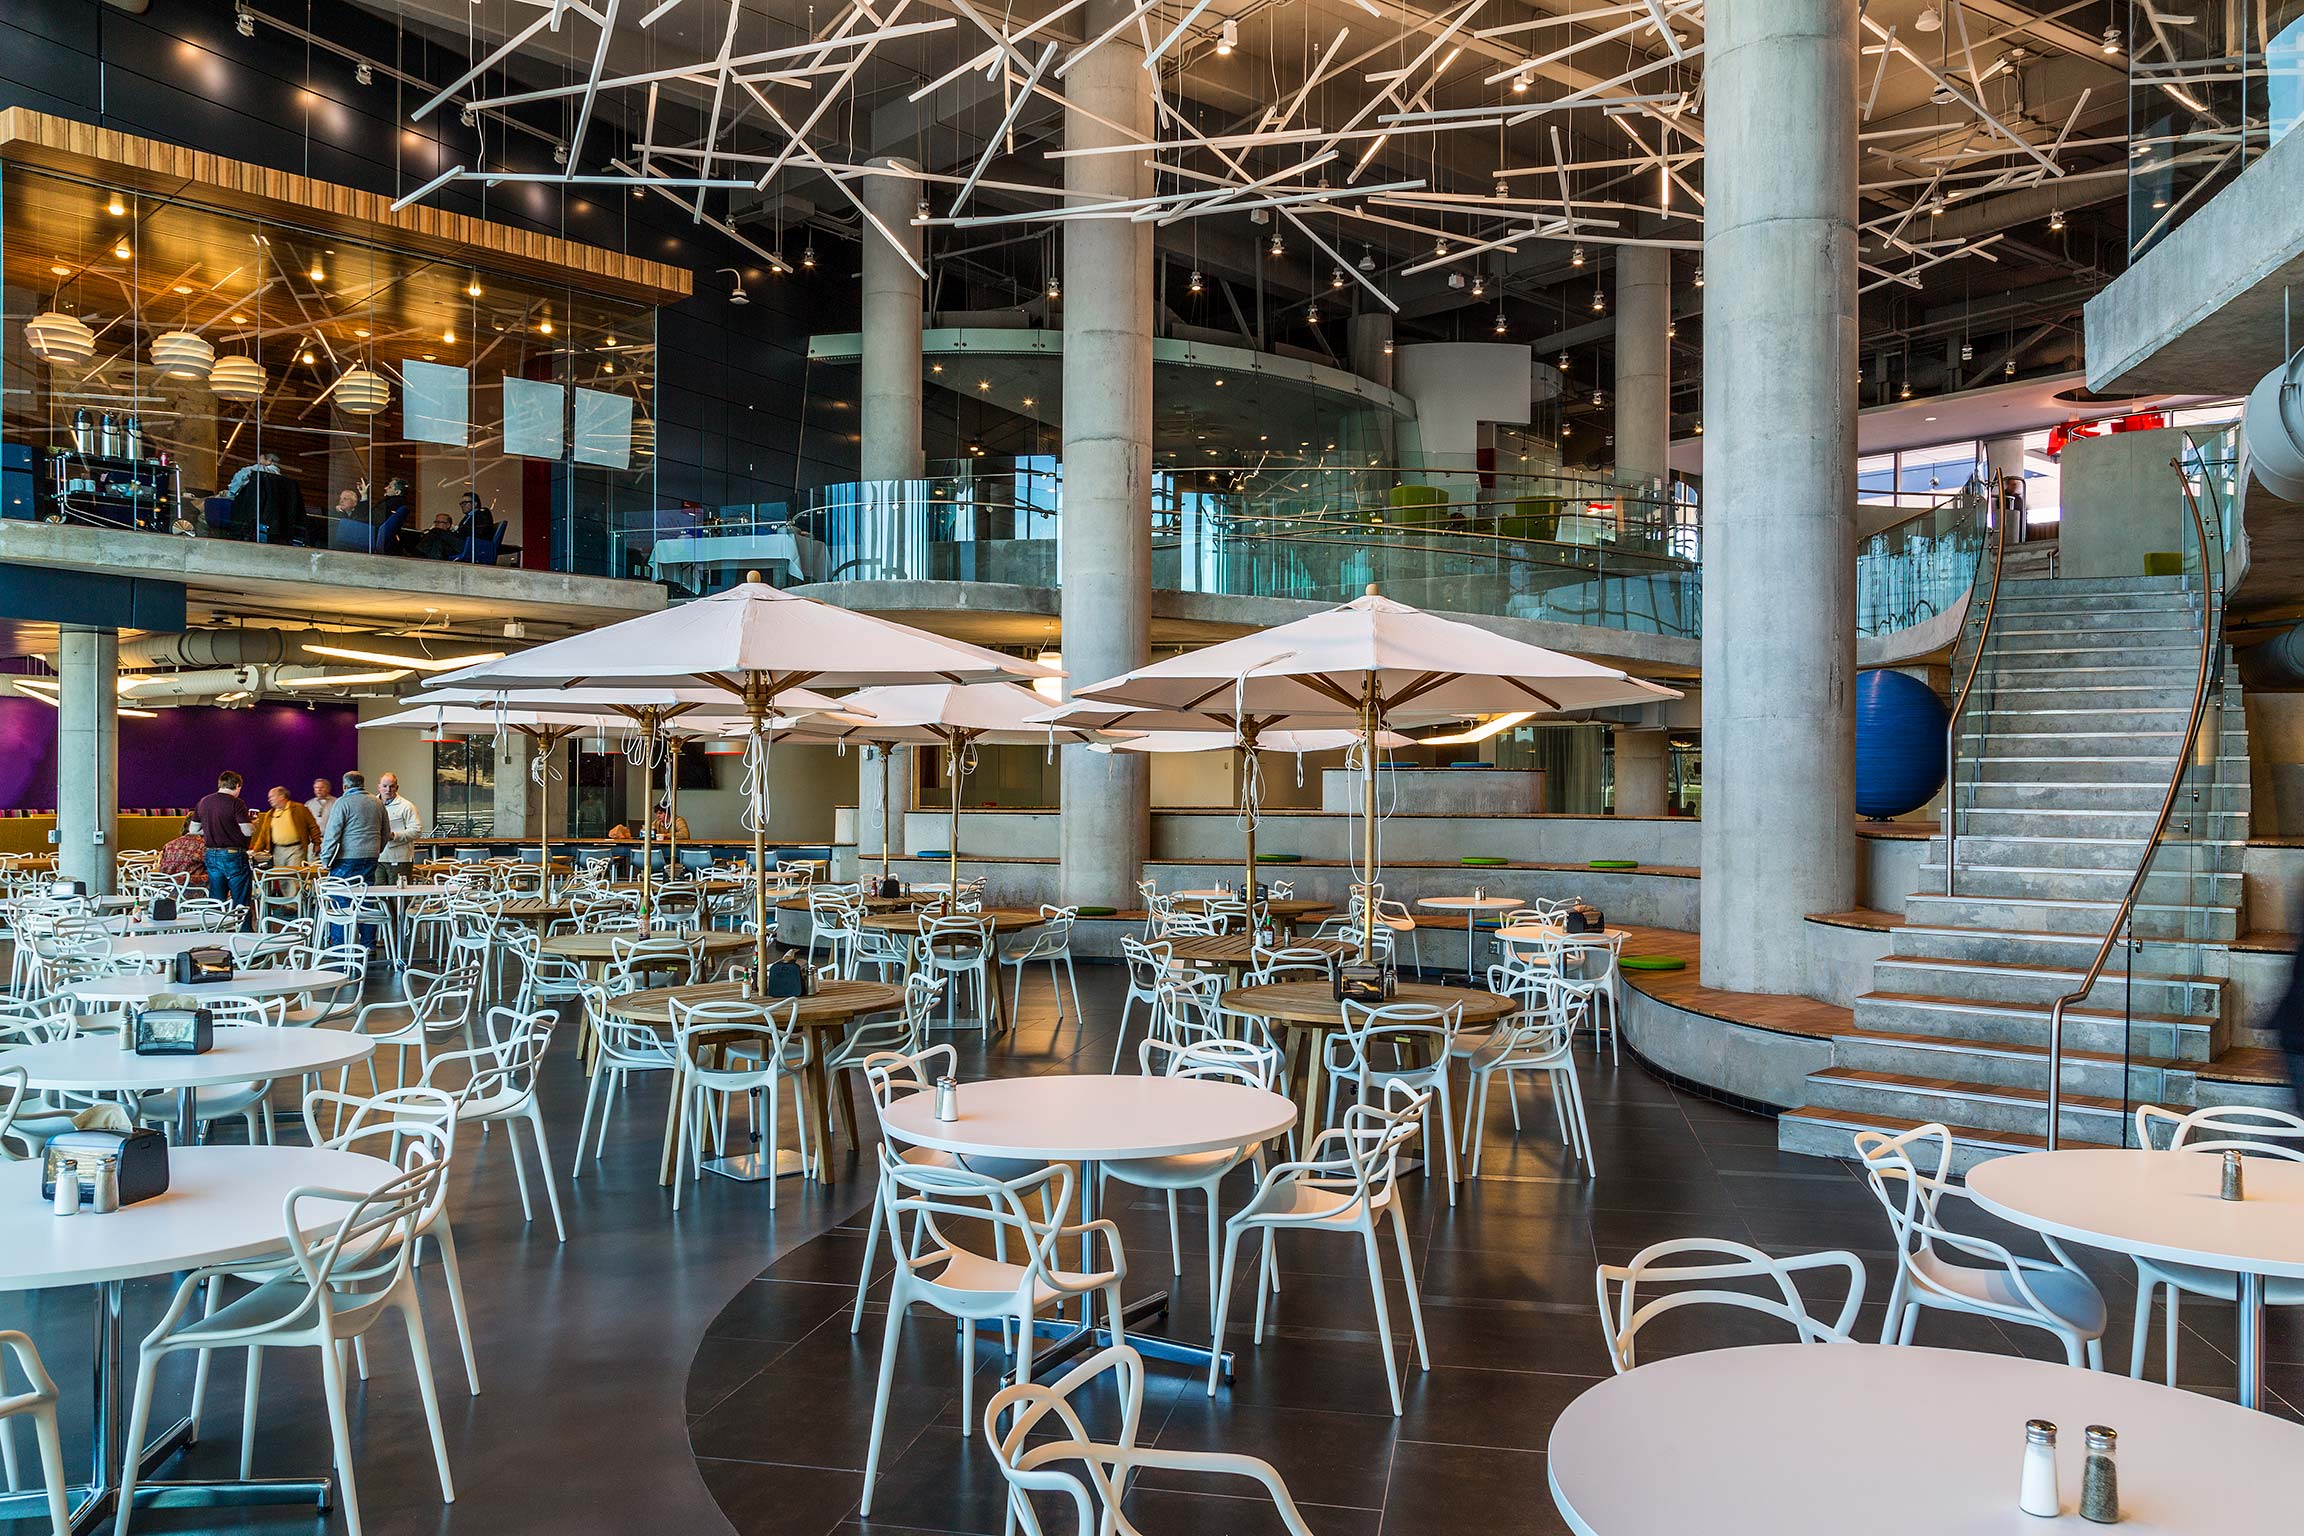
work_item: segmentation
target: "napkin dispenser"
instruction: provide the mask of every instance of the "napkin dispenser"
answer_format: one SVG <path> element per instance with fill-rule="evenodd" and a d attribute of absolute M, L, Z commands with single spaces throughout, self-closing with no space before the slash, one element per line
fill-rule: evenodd
<path fill-rule="evenodd" d="M 876 892 L 878 898 L 886 900 L 900 899 L 903 894 L 903 886 L 901 881 L 891 875 L 878 882 Z"/>
<path fill-rule="evenodd" d="M 1396 973 L 1390 966 L 1349 964 L 1336 966 L 1332 979 L 1332 997 L 1337 1002 L 1349 1001 L 1371 1006 L 1383 1004 L 1394 996 L 1396 985 Z"/>
<path fill-rule="evenodd" d="M 762 995 L 768 999 L 800 998 L 810 995 L 812 977 L 806 966 L 789 959 L 780 959 L 768 965 Z"/>
<path fill-rule="evenodd" d="M 87 895 L 85 881 L 75 878 L 57 878 L 50 881 L 47 892 L 48 897 L 52 899 L 74 899 Z"/>
<path fill-rule="evenodd" d="M 149 906 L 148 916 L 153 923 L 167 923 L 177 920 L 178 912 L 176 899 L 170 896 L 154 897 Z"/>
<path fill-rule="evenodd" d="M 93 1204 L 100 1176 L 107 1163 L 113 1166 L 120 1205 L 128 1205 L 166 1193 L 169 1187 L 168 1149 L 165 1137 L 156 1129 L 130 1130 L 76 1130 L 59 1133 L 48 1142 L 44 1153 L 42 1200 L 52 1203 L 59 1178 L 75 1178 L 81 1183 L 83 1201 Z"/>
<path fill-rule="evenodd" d="M 133 1053 L 139 1056 L 170 1056 L 203 1054 L 213 1049 L 213 1012 L 207 1008 L 155 1006 L 136 1011 L 131 1024 L 131 1044 Z"/>
<path fill-rule="evenodd" d="M 1562 926 L 1567 934 L 1600 934 L 1606 931 L 1606 919 L 1600 910 L 1578 900 L 1563 913 Z"/>
<path fill-rule="evenodd" d="M 230 981 L 235 975 L 233 956 L 229 949 L 219 946 L 205 946 L 181 951 L 172 959 L 171 980 L 178 985 L 184 985 Z"/>

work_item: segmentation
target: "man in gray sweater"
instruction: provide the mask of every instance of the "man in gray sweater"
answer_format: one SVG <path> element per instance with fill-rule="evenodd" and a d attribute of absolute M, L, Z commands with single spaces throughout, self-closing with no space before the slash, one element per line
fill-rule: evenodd
<path fill-rule="evenodd" d="M 331 877 L 371 881 L 386 835 L 386 814 L 381 802 L 366 792 L 364 775 L 355 769 L 342 775 L 343 793 L 331 808 L 323 831 L 320 861 Z"/>

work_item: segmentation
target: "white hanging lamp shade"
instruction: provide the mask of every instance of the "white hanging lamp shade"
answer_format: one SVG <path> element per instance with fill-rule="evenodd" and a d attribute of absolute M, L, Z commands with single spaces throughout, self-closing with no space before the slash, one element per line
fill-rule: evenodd
<path fill-rule="evenodd" d="M 95 337 L 88 327 L 75 316 L 51 310 L 37 315 L 27 323 L 25 333 L 28 346 L 35 357 L 49 365 L 72 365 L 86 362 L 92 358 L 95 347 Z"/>
<path fill-rule="evenodd" d="M 631 425 L 630 448 L 633 458 L 647 458 L 653 455 L 655 444 L 655 428 L 652 418 L 636 414 Z"/>
<path fill-rule="evenodd" d="M 337 405 L 346 412 L 358 415 L 374 415 L 384 410 L 390 401 L 390 389 L 386 380 L 372 370 L 362 367 L 354 367 L 343 374 L 333 394 Z"/>
<path fill-rule="evenodd" d="M 268 382 L 266 370 L 253 358 L 242 354 L 217 359 L 209 375 L 210 388 L 220 398 L 231 401 L 252 402 L 261 398 Z"/>
<path fill-rule="evenodd" d="M 153 341 L 151 351 L 151 361 L 163 377 L 190 380 L 208 380 L 215 362 L 214 346 L 200 335 L 184 330 L 163 333 Z"/>

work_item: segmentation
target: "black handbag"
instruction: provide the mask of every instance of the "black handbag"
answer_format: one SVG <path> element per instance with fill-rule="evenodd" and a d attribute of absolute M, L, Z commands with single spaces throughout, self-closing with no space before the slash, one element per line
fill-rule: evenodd
<path fill-rule="evenodd" d="M 1335 969 L 1332 979 L 1332 997 L 1337 1002 L 1351 1001 L 1367 1005 L 1380 1005 L 1395 995 L 1396 973 L 1391 967 L 1376 965 L 1342 964 Z"/>
<path fill-rule="evenodd" d="M 810 995 L 812 976 L 805 966 L 787 958 L 769 963 L 762 994 L 767 999 L 801 998 Z"/>
<path fill-rule="evenodd" d="M 1607 925 L 1604 914 L 1598 909 L 1580 901 L 1567 909 L 1563 917 L 1562 928 L 1567 934 L 1600 934 L 1606 931 Z"/>
<path fill-rule="evenodd" d="M 891 875 L 883 879 L 877 884 L 876 893 L 880 899 L 899 899 L 903 893 L 902 882 Z"/>
<path fill-rule="evenodd" d="M 154 898 L 150 904 L 148 916 L 154 923 L 166 923 L 175 921 L 178 914 L 177 902 L 174 897 L 162 896 Z"/>
<path fill-rule="evenodd" d="M 115 1164 L 119 1204 L 124 1206 L 163 1194 L 169 1189 L 168 1147 L 164 1135 L 155 1129 L 131 1131 L 77 1130 L 60 1133 L 49 1141 L 45 1150 L 41 1190 L 43 1201 L 52 1202 L 59 1177 L 76 1177 L 82 1185 L 82 1201 L 93 1204 L 100 1168 L 108 1161 Z"/>

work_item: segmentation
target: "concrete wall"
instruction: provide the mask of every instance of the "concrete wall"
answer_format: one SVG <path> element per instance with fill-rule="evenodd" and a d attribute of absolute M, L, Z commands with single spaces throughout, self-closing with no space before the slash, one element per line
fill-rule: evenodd
<path fill-rule="evenodd" d="M 1424 455 L 1469 455 L 1478 450 L 1482 422 L 1521 424 L 1529 422 L 1533 382 L 1531 349 L 1523 343 L 1430 343 L 1396 346 L 1394 361 L 1394 387 L 1416 403 L 1415 432 Z"/>
<path fill-rule="evenodd" d="M 1831 1065 L 1832 1049 L 1828 1040 L 1788 1035 L 1733 1024 L 1676 1008 L 1627 986 L 1625 999 L 1624 1044 L 1643 1058 L 1681 1077 L 1781 1109 L 1807 1102 L 1806 1076 Z"/>
<path fill-rule="evenodd" d="M 2243 696 L 2251 768 L 2250 831 L 2257 836 L 2304 836 L 2304 694 L 2248 690 Z"/>
<path fill-rule="evenodd" d="M 1469 767 L 1383 770 L 1376 785 L 1380 808 L 1388 811 L 1431 814 L 1536 813 L 1547 809 L 1544 772 L 1537 770 Z M 1323 808 L 1332 812 L 1354 811 L 1362 807 L 1365 788 L 1360 775 L 1342 767 L 1323 770 L 1321 778 Z"/>
<path fill-rule="evenodd" d="M 1859 865 L 1859 895 L 1863 906 L 1875 910 L 1902 914 L 1907 897 L 1922 890 L 1920 871 L 1929 844 L 1925 840 L 1859 836 L 1857 844 Z"/>
<path fill-rule="evenodd" d="M 2070 579 L 2142 576 L 2147 552 L 2185 552 L 2189 542 L 2184 504 L 2169 461 L 2184 447 L 2184 434 L 2176 429 L 2073 439 L 2061 456 L 2063 518 L 2060 535 L 2059 574 Z"/>

